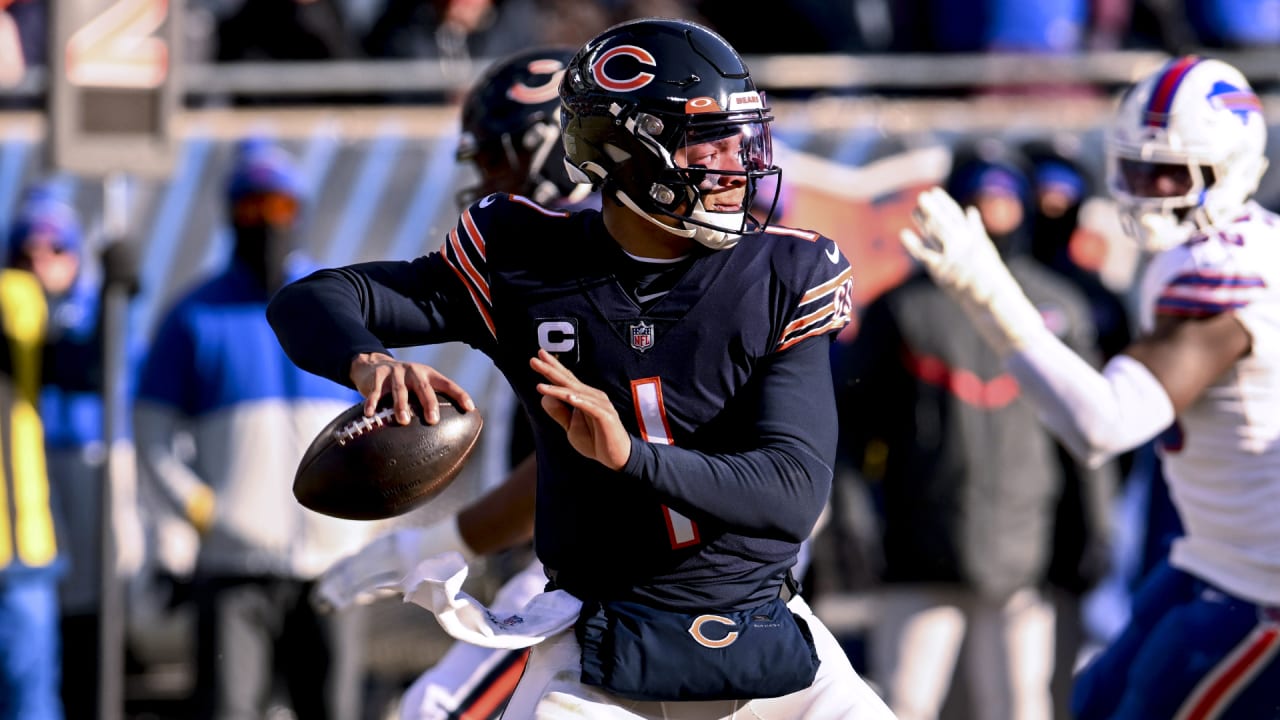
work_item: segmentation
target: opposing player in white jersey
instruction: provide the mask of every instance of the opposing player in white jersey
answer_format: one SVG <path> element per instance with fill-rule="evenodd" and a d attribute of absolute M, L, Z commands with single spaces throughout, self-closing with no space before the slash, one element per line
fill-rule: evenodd
<path fill-rule="evenodd" d="M 459 204 L 464 207 L 486 195 L 500 192 L 525 196 L 549 207 L 566 207 L 599 200 L 588 185 L 576 185 L 565 173 L 560 135 L 558 86 L 566 64 L 575 52 L 571 48 L 548 47 L 525 50 L 495 62 L 474 84 L 463 100 L 458 161 L 474 167 L 479 182 L 459 192 Z M 375 540 L 360 552 L 335 564 L 317 583 L 317 602 L 337 607 L 372 598 L 387 590 L 399 590 L 398 582 L 423 559 L 454 550 L 467 559 L 505 549 L 532 540 L 535 473 L 532 457 L 517 466 L 508 479 L 475 503 L 432 527 L 401 529 Z M 400 700 L 400 720 L 488 719 L 500 716 L 524 668 L 528 649 L 505 650 L 455 642 L 442 659 L 414 682 Z M 514 612 L 545 588 L 547 576 L 536 560 L 505 583 L 488 607 L 495 612 Z"/>
<path fill-rule="evenodd" d="M 1135 599 L 1129 626 L 1077 679 L 1072 706 L 1078 719 L 1137 720 L 1280 717 L 1280 383 L 1280 219 L 1251 201 L 1265 170 L 1265 125 L 1259 100 L 1241 73 L 1221 61 L 1190 56 L 1175 59 L 1131 88 L 1122 99 L 1107 139 L 1109 186 L 1124 211 L 1129 231 L 1155 253 L 1142 279 L 1141 337 L 1098 373 L 1054 338 L 1000 261 L 978 220 L 937 188 L 921 195 L 915 216 L 922 233 L 903 232 L 903 244 L 965 308 L 991 344 L 1006 354 L 1008 366 L 1049 425 L 1078 456 L 1102 459 L 1159 436 L 1171 493 L 1186 527 L 1166 563 L 1149 575 Z"/>

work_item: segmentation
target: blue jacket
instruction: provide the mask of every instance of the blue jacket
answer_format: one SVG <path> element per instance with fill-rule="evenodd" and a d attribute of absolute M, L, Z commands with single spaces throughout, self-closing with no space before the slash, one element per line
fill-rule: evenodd
<path fill-rule="evenodd" d="M 333 561 L 359 548 L 367 536 L 369 525 L 325 517 L 304 509 L 292 495 L 292 481 L 298 462 L 314 437 L 329 421 L 360 398 L 353 390 L 296 368 L 284 354 L 266 320 L 267 294 L 250 274 L 234 265 L 182 296 L 164 318 L 142 368 L 134 415 L 134 429 L 142 482 L 154 482 L 163 495 L 204 534 L 196 569 L 211 573 L 311 578 Z M 184 456 L 174 442 L 182 432 L 190 436 L 193 448 Z"/>

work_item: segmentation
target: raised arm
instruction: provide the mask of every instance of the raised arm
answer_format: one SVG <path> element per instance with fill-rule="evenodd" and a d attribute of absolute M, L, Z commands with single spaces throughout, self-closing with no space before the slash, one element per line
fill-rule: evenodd
<path fill-rule="evenodd" d="M 1199 317 L 1161 316 L 1153 332 L 1132 344 L 1099 372 L 1045 329 L 1041 318 L 1003 264 L 975 214 L 966 215 L 946 193 L 936 188 L 921 195 L 916 216 L 924 237 L 904 230 L 903 245 L 963 307 L 991 345 L 1005 354 L 1011 371 L 1037 406 L 1045 423 L 1077 457 L 1092 465 L 1137 446 L 1159 434 L 1238 359 L 1250 351 L 1250 335 L 1232 313 L 1212 313 Z"/>

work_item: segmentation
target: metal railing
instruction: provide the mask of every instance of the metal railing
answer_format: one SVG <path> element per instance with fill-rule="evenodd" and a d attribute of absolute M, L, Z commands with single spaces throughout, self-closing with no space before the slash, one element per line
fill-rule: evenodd
<path fill-rule="evenodd" d="M 903 94 L 980 86 L 1016 87 L 1073 84 L 1112 87 L 1130 82 L 1168 59 L 1168 54 L 1152 51 L 1111 51 L 1066 55 L 1006 54 L 766 55 L 746 57 L 759 87 L 780 92 L 851 93 L 890 91 Z M 189 64 L 179 69 L 188 103 L 197 105 L 230 97 L 306 100 L 319 96 L 331 101 L 347 97 L 394 97 L 408 94 L 449 95 L 467 87 L 491 61 L 485 58 L 468 61 L 440 60 L 390 60 Z M 1231 62 L 1257 85 L 1280 83 L 1280 48 L 1263 50 L 1203 53 Z M 0 98 L 39 99 L 45 91 L 48 73 L 42 68 L 32 68 L 16 87 L 0 90 Z"/>

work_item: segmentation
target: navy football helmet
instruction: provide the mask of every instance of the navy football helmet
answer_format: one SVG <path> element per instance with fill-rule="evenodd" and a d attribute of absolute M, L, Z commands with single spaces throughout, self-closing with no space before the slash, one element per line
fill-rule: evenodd
<path fill-rule="evenodd" d="M 763 224 L 749 214 L 760 178 L 781 173 L 773 164 L 769 110 L 738 53 L 721 36 L 697 24 L 681 20 L 643 19 L 616 25 L 597 36 L 572 58 L 561 85 L 563 139 L 571 175 L 577 182 L 589 182 L 668 232 L 695 240 L 714 249 L 731 247 L 743 233 Z M 673 227 L 654 216 L 677 220 Z M 772 201 L 756 204 L 771 208 Z"/>
<path fill-rule="evenodd" d="M 575 203 L 591 191 L 589 186 L 580 186 L 569 179 L 563 162 L 564 152 L 560 140 L 559 101 L 558 90 L 561 76 L 574 51 L 570 48 L 550 47 L 522 51 L 494 63 L 469 90 L 462 104 L 462 135 L 457 152 L 458 161 L 472 163 L 479 175 L 479 184 L 462 190 L 458 199 L 463 206 L 494 191 L 523 195 L 543 204 Z"/>

